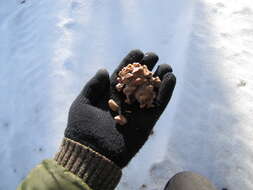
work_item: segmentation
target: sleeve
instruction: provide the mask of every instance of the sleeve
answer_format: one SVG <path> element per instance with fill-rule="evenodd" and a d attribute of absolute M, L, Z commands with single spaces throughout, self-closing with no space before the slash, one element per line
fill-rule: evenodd
<path fill-rule="evenodd" d="M 92 190 L 90 187 L 79 178 L 63 167 L 59 165 L 56 161 L 52 160 L 44 160 L 43 162 L 33 169 L 23 182 L 21 183 L 17 189 L 18 190 Z"/>
<path fill-rule="evenodd" d="M 92 149 L 72 140 L 64 137 L 60 150 L 56 155 L 54 160 L 45 160 L 30 172 L 30 173 L 26 178 L 19 186 L 17 190 L 85 190 L 113 190 L 118 184 L 122 174 L 121 169 L 117 166 L 111 161 L 102 155 L 92 150 Z"/>

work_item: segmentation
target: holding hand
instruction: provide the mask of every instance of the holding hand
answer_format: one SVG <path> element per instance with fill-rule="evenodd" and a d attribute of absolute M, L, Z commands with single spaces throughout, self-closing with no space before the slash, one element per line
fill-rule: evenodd
<path fill-rule="evenodd" d="M 125 98 L 122 94 L 116 90 L 117 78 L 118 72 L 124 67 L 135 62 L 146 65 L 151 71 L 158 60 L 158 56 L 153 53 L 148 53 L 144 55 L 140 50 L 133 50 L 126 56 L 110 78 L 107 70 L 99 70 L 96 74 L 85 86 L 80 94 L 73 103 L 70 109 L 68 124 L 64 136 L 89 147 L 95 151 L 103 155 L 121 168 L 127 165 L 131 158 L 135 155 L 145 142 L 147 139 L 156 122 L 164 110 L 170 99 L 176 82 L 176 78 L 172 73 L 172 69 L 168 64 L 159 65 L 153 76 L 159 76 L 162 82 L 155 101 L 157 106 L 146 109 L 140 109 L 138 105 L 131 105 L 131 113 L 127 114 L 126 117 L 128 122 L 123 126 L 117 125 L 114 119 L 115 115 L 108 106 L 108 100 L 112 99 L 123 108 L 128 108 L 129 106 L 124 102 Z"/>

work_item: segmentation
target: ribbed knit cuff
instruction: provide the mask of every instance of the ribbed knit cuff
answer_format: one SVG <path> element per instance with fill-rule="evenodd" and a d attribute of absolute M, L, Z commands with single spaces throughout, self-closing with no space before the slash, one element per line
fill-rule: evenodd
<path fill-rule="evenodd" d="M 68 138 L 64 138 L 59 152 L 56 154 L 55 158 L 56 162 L 66 168 L 73 173 L 83 179 L 86 184 L 90 186 L 94 190 L 113 190 L 117 185 L 120 179 L 122 174 L 121 169 L 117 166 L 111 161 L 102 155 L 96 152 L 90 148 L 83 145 Z"/>

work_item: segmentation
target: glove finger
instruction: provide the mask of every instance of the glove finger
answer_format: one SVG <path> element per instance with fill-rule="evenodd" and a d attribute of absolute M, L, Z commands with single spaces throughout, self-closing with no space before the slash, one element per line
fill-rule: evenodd
<path fill-rule="evenodd" d="M 149 53 L 146 53 L 140 63 L 143 65 L 147 65 L 148 69 L 151 70 L 152 70 L 156 63 L 158 62 L 159 58 L 156 54 L 152 52 L 147 52 Z"/>
<path fill-rule="evenodd" d="M 159 106 L 161 112 L 165 109 L 167 105 L 171 98 L 174 88 L 176 84 L 176 78 L 174 74 L 170 72 L 168 72 L 163 76 L 162 80 L 158 93 L 156 101 Z"/>
<path fill-rule="evenodd" d="M 124 67 L 129 64 L 136 62 L 140 62 L 142 59 L 144 55 L 142 51 L 138 50 L 132 50 L 122 61 L 117 68 L 116 68 L 111 77 L 111 81 L 113 85 L 116 85 L 117 81 L 116 80 L 118 72 Z"/>
<path fill-rule="evenodd" d="M 81 95 L 85 97 L 90 103 L 90 104 L 95 105 L 103 98 L 107 96 L 109 94 L 110 86 L 109 72 L 105 69 L 101 69 L 99 70 L 98 70 L 94 77 L 90 79 L 83 89 L 81 93 Z"/>
<path fill-rule="evenodd" d="M 155 78 L 157 76 L 162 80 L 164 75 L 169 72 L 173 72 L 173 71 L 170 65 L 166 64 L 163 64 L 159 65 L 154 74 Z"/>

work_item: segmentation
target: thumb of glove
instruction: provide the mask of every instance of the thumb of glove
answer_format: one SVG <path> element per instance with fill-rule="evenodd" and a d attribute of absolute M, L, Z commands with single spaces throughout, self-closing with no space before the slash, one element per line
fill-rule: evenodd
<path fill-rule="evenodd" d="M 98 105 L 100 102 L 104 102 L 103 100 L 108 98 L 109 97 L 110 89 L 110 80 L 108 71 L 105 69 L 99 69 L 93 78 L 90 79 L 81 92 L 81 94 L 79 94 L 85 98 L 86 98 L 88 104 L 90 104 L 94 106 L 100 106 Z"/>

